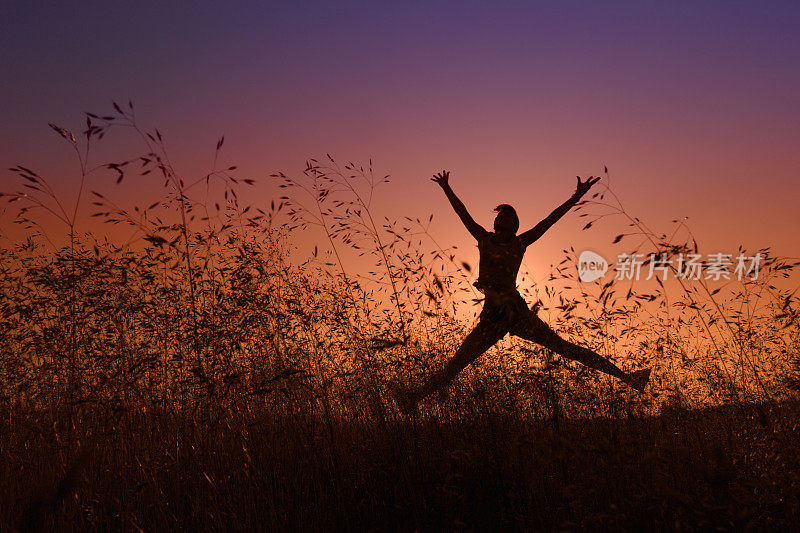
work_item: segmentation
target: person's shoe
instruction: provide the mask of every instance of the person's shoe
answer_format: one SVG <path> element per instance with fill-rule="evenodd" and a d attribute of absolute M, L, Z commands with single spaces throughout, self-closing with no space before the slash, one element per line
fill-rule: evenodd
<path fill-rule="evenodd" d="M 640 392 L 644 392 L 645 389 L 649 381 L 651 369 L 649 368 L 644 369 L 629 373 L 626 382 L 628 385 Z"/>

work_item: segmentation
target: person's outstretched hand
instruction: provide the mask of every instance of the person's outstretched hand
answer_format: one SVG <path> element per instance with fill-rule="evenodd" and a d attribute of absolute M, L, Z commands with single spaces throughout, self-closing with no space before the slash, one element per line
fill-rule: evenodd
<path fill-rule="evenodd" d="M 581 177 L 577 176 L 577 185 L 575 195 L 577 197 L 581 197 L 597 182 L 602 178 L 596 177 L 591 176 L 584 181 L 581 181 Z"/>
<path fill-rule="evenodd" d="M 443 171 L 433 176 L 432 180 L 438 184 L 443 188 L 449 187 L 449 171 Z"/>

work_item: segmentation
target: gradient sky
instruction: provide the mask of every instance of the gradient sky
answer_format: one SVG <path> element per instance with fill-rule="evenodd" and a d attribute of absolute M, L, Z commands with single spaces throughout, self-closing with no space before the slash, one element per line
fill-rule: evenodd
<path fill-rule="evenodd" d="M 436 212 L 436 238 L 468 248 L 471 241 L 429 176 L 444 167 L 452 170 L 451 182 L 479 222 L 489 227 L 494 205 L 505 202 L 517 206 L 523 226 L 533 225 L 574 191 L 575 175 L 598 174 L 607 164 L 615 190 L 632 214 L 667 232 L 670 219 L 685 216 L 707 252 L 734 251 L 740 243 L 751 249 L 771 246 L 781 255 L 800 257 L 800 179 L 800 5 L 796 2 L 394 2 L 197 2 L 189 7 L 175 3 L 69 3 L 5 1 L 1 4 L 0 169 L 21 163 L 47 174 L 68 197 L 76 188 L 69 150 L 47 126 L 48 121 L 78 131 L 83 127 L 82 111 L 108 111 L 111 100 L 135 102 L 140 121 L 163 131 L 174 160 L 187 176 L 207 173 L 217 138 L 226 134 L 225 159 L 256 178 L 280 171 L 298 175 L 307 159 L 330 153 L 340 160 L 365 161 L 371 157 L 378 172 L 393 176 L 379 200 L 380 213 L 425 217 Z M 592 232 L 578 232 L 585 221 L 572 214 L 540 241 L 528 261 L 557 262 L 565 245 L 602 247 L 622 229 L 622 221 L 600 225 Z M 267 181 L 255 189 L 254 201 L 267 205 L 277 190 Z M 16 189 L 15 176 L 3 170 L 0 190 Z M 114 193 L 111 179 L 97 179 L 89 187 Z M 135 155 L 119 140 L 108 142 L 121 156 Z M 130 184 L 124 194 L 147 194 Z"/>

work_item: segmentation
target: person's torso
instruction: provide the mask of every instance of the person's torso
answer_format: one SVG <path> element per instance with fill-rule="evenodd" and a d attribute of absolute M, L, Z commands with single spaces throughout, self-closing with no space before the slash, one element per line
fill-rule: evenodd
<path fill-rule="evenodd" d="M 484 292 L 488 290 L 495 291 L 516 291 L 516 280 L 525 250 L 518 236 L 514 236 L 511 240 L 504 242 L 495 241 L 495 233 L 488 233 L 486 237 L 478 241 L 478 245 L 480 256 L 478 281 L 474 284 Z"/>

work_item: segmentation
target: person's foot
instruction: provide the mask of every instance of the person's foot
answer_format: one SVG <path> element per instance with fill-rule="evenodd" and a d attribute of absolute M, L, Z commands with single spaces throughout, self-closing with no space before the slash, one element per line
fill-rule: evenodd
<path fill-rule="evenodd" d="M 629 373 L 626 382 L 628 385 L 640 392 L 644 392 L 650 377 L 651 369 L 649 368 L 644 369 Z"/>

